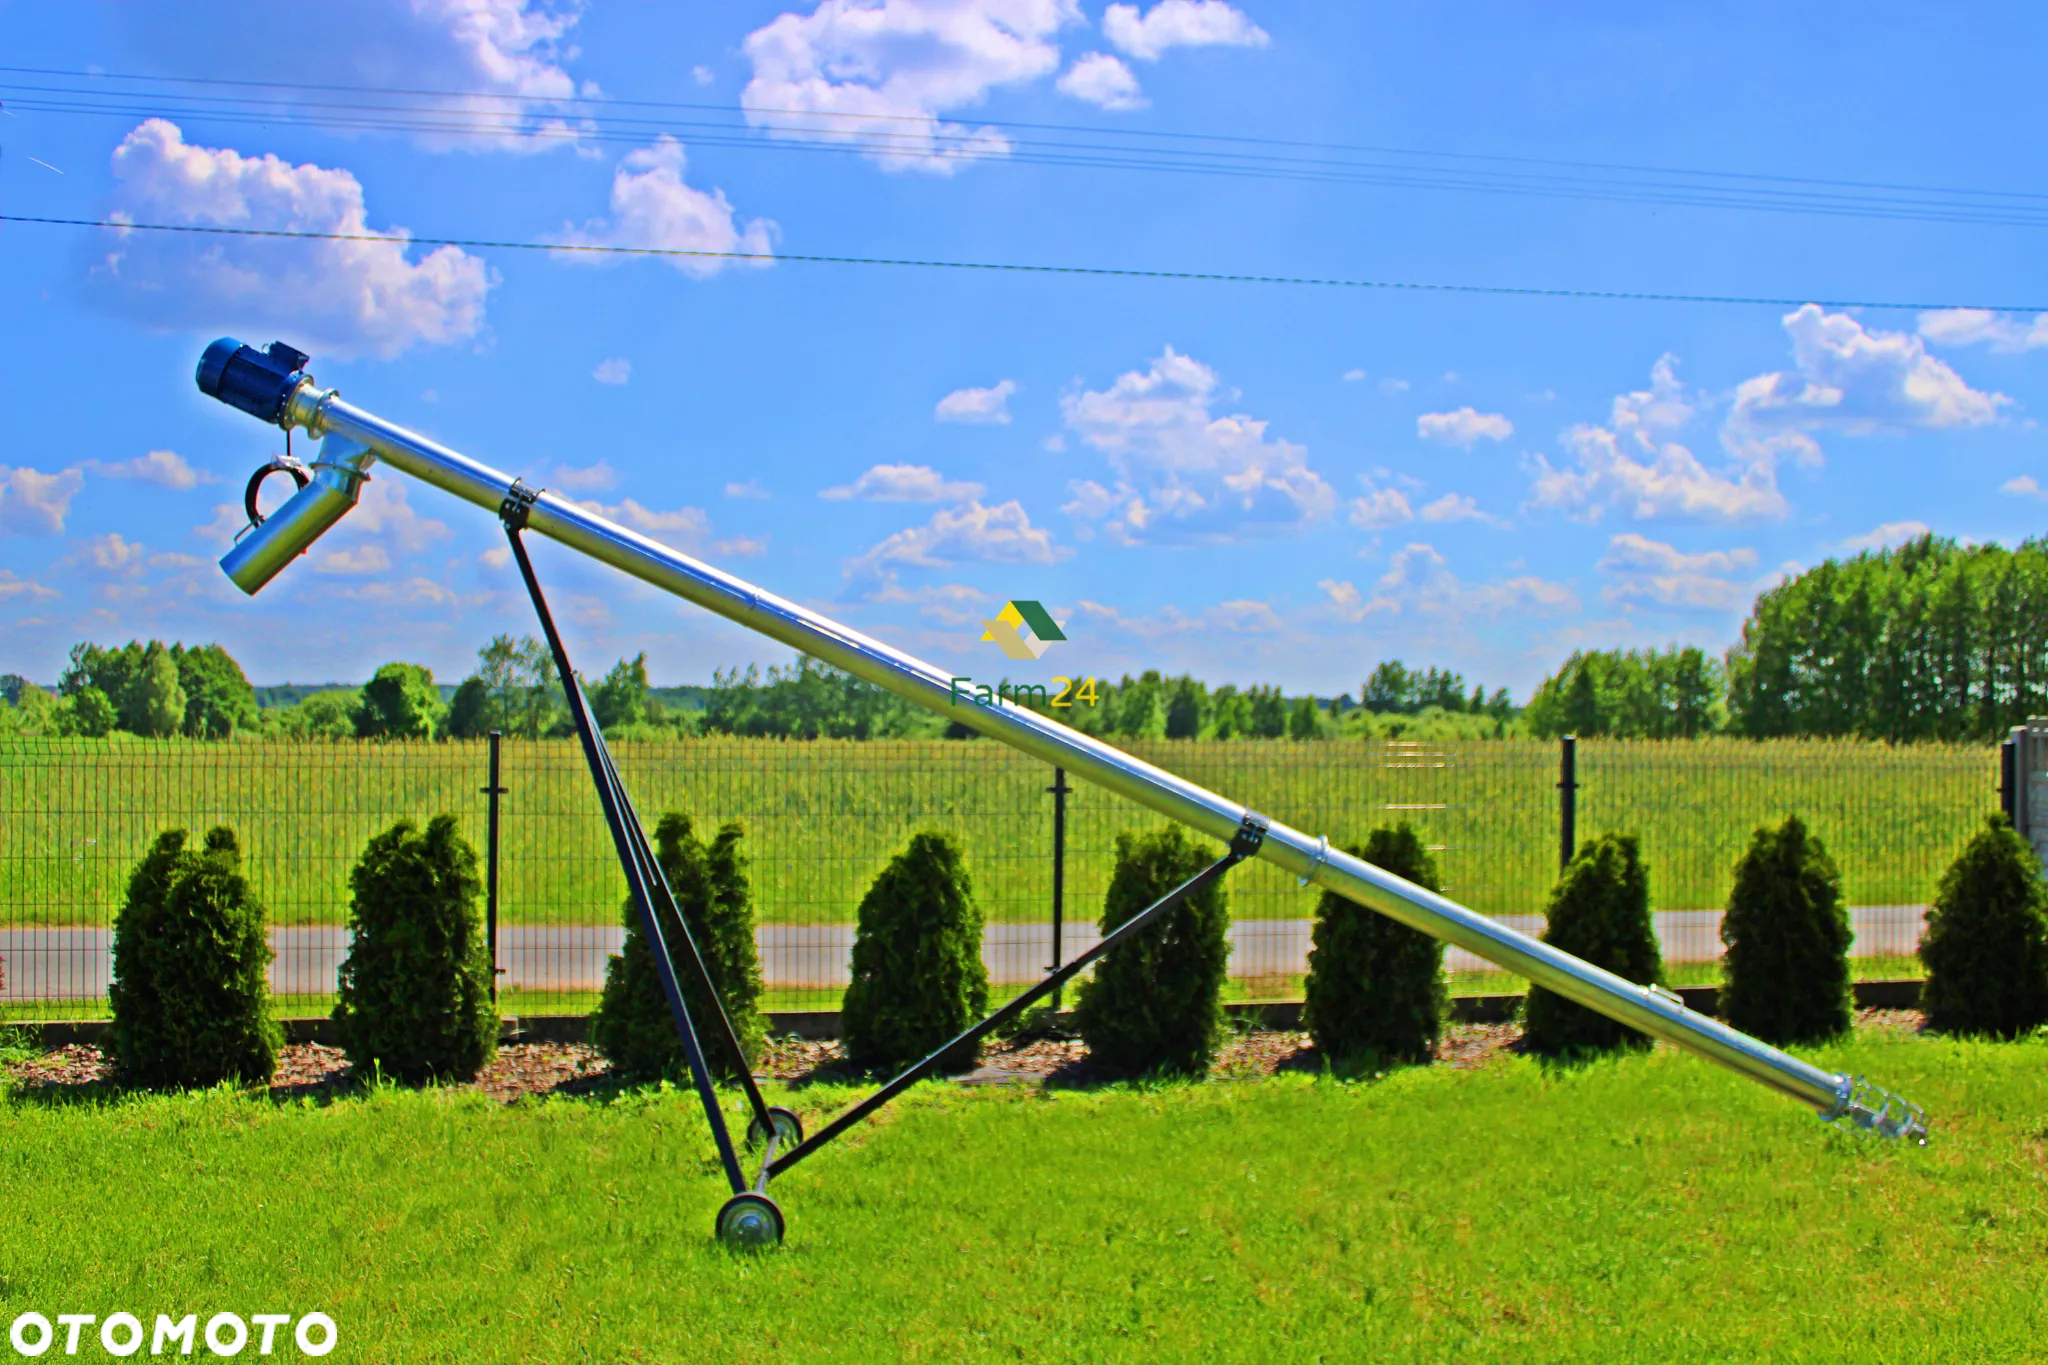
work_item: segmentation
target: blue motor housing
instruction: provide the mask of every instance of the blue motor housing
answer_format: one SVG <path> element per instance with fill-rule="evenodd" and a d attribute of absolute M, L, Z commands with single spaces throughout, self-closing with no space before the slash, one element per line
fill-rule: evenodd
<path fill-rule="evenodd" d="M 282 342 L 274 342 L 263 352 L 226 336 L 208 346 L 197 368 L 196 381 L 201 392 L 270 424 L 278 423 L 290 394 L 303 378 L 308 355 Z"/>

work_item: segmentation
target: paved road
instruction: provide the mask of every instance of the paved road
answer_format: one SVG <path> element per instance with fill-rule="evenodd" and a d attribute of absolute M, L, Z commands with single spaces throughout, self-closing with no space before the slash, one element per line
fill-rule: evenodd
<path fill-rule="evenodd" d="M 95 998 L 104 994 L 110 975 L 111 932 L 97 929 L 0 929 L 0 1000 Z M 541 990 L 594 990 L 602 985 L 606 958 L 618 951 L 624 932 L 616 926 L 506 927 L 500 935 L 500 965 L 506 968 L 505 984 Z M 771 986 L 838 986 L 847 983 L 853 925 L 762 925 L 756 932 L 766 978 Z M 280 994 L 329 994 L 348 943 L 344 928 L 273 929 L 272 990 Z M 1279 976 L 1305 971 L 1312 926 L 1308 920 L 1249 920 L 1231 925 L 1234 976 Z M 984 932 L 983 956 L 996 982 L 1032 981 L 1052 962 L 1050 925 L 993 925 Z M 1855 956 L 1910 955 L 1919 942 L 1926 906 L 1875 906 L 1851 909 Z M 1719 910 L 1657 912 L 1654 921 L 1667 961 L 1710 961 L 1720 957 Z M 1069 925 L 1062 936 L 1062 955 L 1067 961 L 1099 940 L 1092 925 Z M 1454 972 L 1483 969 L 1487 964 L 1461 949 L 1446 953 L 1446 967 Z M 1509 915 L 1500 921 L 1531 935 L 1541 931 L 1541 915 Z"/>

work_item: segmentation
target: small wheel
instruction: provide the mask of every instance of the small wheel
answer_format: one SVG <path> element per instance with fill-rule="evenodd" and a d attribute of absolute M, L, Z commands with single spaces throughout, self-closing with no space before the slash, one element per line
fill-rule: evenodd
<path fill-rule="evenodd" d="M 803 1141 L 804 1131 L 798 1115 L 788 1108 L 772 1107 L 767 1111 L 778 1140 L 778 1153 L 784 1154 Z M 760 1147 L 765 1141 L 767 1135 L 757 1115 L 750 1122 L 747 1134 L 747 1142 L 750 1147 Z"/>
<path fill-rule="evenodd" d="M 759 1250 L 778 1246 L 783 1240 L 785 1225 L 783 1214 L 774 1200 L 762 1193 L 746 1192 L 731 1197 L 721 1208 L 716 1218 L 715 1235 L 727 1248 L 735 1250 Z"/>

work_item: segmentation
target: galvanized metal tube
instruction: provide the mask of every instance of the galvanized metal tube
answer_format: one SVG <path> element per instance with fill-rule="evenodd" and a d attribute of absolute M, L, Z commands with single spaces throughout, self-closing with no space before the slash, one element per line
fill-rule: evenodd
<path fill-rule="evenodd" d="M 1067 770 L 1226 844 L 1236 832 L 1249 809 L 1005 699 L 983 707 L 958 691 L 944 671 L 605 519 L 563 497 L 541 492 L 526 517 L 531 530 L 1015 747 L 1049 765 Z M 1832 1117 L 1851 1112 L 1855 1078 L 1825 1071 L 1685 1007 L 1674 993 L 1636 985 L 1329 846 L 1327 841 L 1274 822 L 1257 854 L 1288 872 L 1347 896 L 1612 1018 L 1755 1079 Z M 286 419 L 316 434 L 339 432 L 371 448 L 387 464 L 486 509 L 498 509 L 517 482 L 511 477 L 306 385 L 288 401 Z"/>

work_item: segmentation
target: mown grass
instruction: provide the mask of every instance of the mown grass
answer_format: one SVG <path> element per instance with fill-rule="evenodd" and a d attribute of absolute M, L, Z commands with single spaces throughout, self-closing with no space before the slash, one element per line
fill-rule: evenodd
<path fill-rule="evenodd" d="M 218 1093 L 85 1104 L 0 1103 L 0 1313 L 329 1312 L 348 1360 L 875 1360 L 1586 1361 L 1996 1361 L 2037 1359 L 2048 1318 L 2048 1155 L 2048 1047 L 1866 1037 L 1814 1054 L 1825 1066 L 1868 1072 L 1929 1106 L 1935 1142 L 1914 1149 L 1831 1128 L 1762 1088 L 1669 1050 L 1558 1072 L 1509 1056 L 1478 1072 L 1407 1071 L 1357 1086 L 1312 1077 L 1052 1093 L 923 1087 L 895 1112 L 777 1182 L 792 1228 L 781 1252 L 746 1258 L 716 1249 L 706 1232 L 723 1193 L 687 1095 L 494 1105 L 473 1095 L 387 1091 L 316 1107 Z M 815 1088 L 794 1097 L 814 1117 L 844 1098 Z"/>

